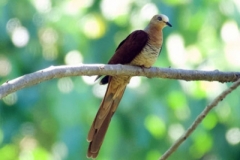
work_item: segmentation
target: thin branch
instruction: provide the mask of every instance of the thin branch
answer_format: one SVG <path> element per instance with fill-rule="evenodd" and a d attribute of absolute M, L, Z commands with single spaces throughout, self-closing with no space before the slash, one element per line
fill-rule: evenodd
<path fill-rule="evenodd" d="M 179 146 L 179 145 L 183 143 L 196 128 L 206 116 L 212 108 L 213 108 L 229 94 L 240 85 L 240 80 L 239 78 L 236 82 L 235 81 L 231 87 L 227 89 L 223 92 L 210 103 L 201 113 L 195 120 L 192 124 L 187 130 L 172 146 L 164 153 L 160 159 L 161 160 L 166 160 Z"/>
<path fill-rule="evenodd" d="M 29 74 L 20 77 L 6 82 L 0 86 L 0 100 L 7 95 L 21 89 L 55 78 L 59 78 L 71 76 L 82 76 L 105 75 L 118 75 L 141 76 L 145 76 L 151 78 L 156 77 L 161 78 L 176 79 L 189 81 L 192 80 L 219 81 L 220 82 L 233 82 L 237 80 L 240 76 L 240 72 L 221 72 L 217 70 L 213 71 L 208 71 L 186 70 L 179 69 L 161 68 L 153 67 L 149 69 L 134 66 L 122 65 L 110 65 L 96 64 L 88 65 L 84 65 L 66 66 L 52 66 L 48 68 Z"/>

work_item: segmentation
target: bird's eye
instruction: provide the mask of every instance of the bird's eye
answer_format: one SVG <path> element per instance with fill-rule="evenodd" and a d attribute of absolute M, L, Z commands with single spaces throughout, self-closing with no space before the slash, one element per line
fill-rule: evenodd
<path fill-rule="evenodd" d="M 162 17 L 158 17 L 158 20 L 161 21 L 162 21 Z"/>

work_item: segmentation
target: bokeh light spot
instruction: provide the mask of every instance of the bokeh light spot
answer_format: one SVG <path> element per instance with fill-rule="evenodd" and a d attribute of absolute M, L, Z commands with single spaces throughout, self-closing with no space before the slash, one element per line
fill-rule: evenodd
<path fill-rule="evenodd" d="M 37 141 L 34 137 L 30 136 L 26 136 L 21 140 L 20 145 L 21 149 L 24 151 L 30 151 L 34 149 L 37 145 Z"/>
<path fill-rule="evenodd" d="M 87 84 L 91 85 L 95 83 L 95 80 L 97 76 L 82 76 L 83 81 Z"/>
<path fill-rule="evenodd" d="M 42 53 L 44 58 L 44 59 L 49 60 L 55 60 L 58 56 L 58 52 L 56 47 L 54 46 L 44 46 L 43 49 Z"/>
<path fill-rule="evenodd" d="M 68 14 L 72 15 L 76 15 L 77 13 L 83 9 L 87 8 L 91 6 L 92 6 L 92 5 L 94 1 L 92 0 L 71 0 L 67 1 L 65 5 L 65 9 L 67 13 Z"/>
<path fill-rule="evenodd" d="M 147 152 L 146 160 L 150 160 L 159 159 L 160 155 L 159 151 L 157 150 L 149 150 L 151 151 Z"/>
<path fill-rule="evenodd" d="M 169 36 L 166 41 L 166 44 L 168 52 L 168 56 L 171 62 L 174 66 L 183 68 L 186 67 L 186 62 L 187 58 L 185 53 L 184 40 L 180 34 L 173 34 Z"/>
<path fill-rule="evenodd" d="M 22 47 L 26 46 L 29 40 L 29 34 L 28 30 L 24 27 L 20 26 L 22 27 L 18 27 L 13 30 L 11 38 L 13 43 L 16 47 Z"/>
<path fill-rule="evenodd" d="M 198 88 L 199 86 L 198 90 L 201 91 L 206 95 L 207 95 L 206 97 L 210 99 L 214 99 L 215 97 L 225 89 L 227 88 L 227 85 L 226 84 L 222 84 L 218 82 L 213 82 L 201 81 L 199 82 L 198 83 Z"/>
<path fill-rule="evenodd" d="M 65 64 L 70 65 L 78 64 L 82 64 L 83 60 L 83 56 L 82 55 L 79 51 L 75 50 L 73 50 L 69 52 L 66 54 L 64 61 L 65 59 Z"/>
<path fill-rule="evenodd" d="M 66 157 L 68 154 L 68 149 L 65 143 L 61 142 L 57 142 L 53 145 L 52 149 L 53 155 L 54 158 L 52 159 L 66 159 Z"/>
<path fill-rule="evenodd" d="M 200 159 L 200 157 L 201 157 L 210 150 L 211 150 L 211 149 L 213 145 L 213 141 L 212 137 L 208 134 L 206 133 L 208 132 L 195 132 L 197 133 L 193 134 L 191 138 L 193 138 L 194 143 L 193 144 L 191 148 L 190 147 L 190 152 L 194 158 Z"/>
<path fill-rule="evenodd" d="M 220 2 L 219 5 L 219 10 L 225 15 L 233 15 L 234 13 L 235 7 L 234 3 L 231 3 L 231 1 L 218 1 Z"/>
<path fill-rule="evenodd" d="M 104 16 L 108 19 L 111 20 L 121 15 L 128 14 L 130 9 L 130 3 L 132 3 L 132 0 L 123 0 L 119 1 L 107 0 L 102 0 L 101 2 L 101 6 L 100 6 Z"/>
<path fill-rule="evenodd" d="M 240 67 L 239 58 L 240 60 L 240 53 L 239 55 L 240 47 L 240 32 L 238 28 L 238 24 L 234 21 L 228 21 L 224 23 L 221 30 L 221 37 L 225 44 L 224 50 L 226 59 L 229 63 L 230 64 L 235 67 Z"/>
<path fill-rule="evenodd" d="M 136 88 L 140 86 L 141 82 L 141 78 L 139 77 L 134 76 L 136 77 L 132 77 L 128 85 L 128 87 L 132 88 Z"/>
<path fill-rule="evenodd" d="M 86 36 L 90 38 L 95 39 L 102 37 L 105 33 L 106 29 L 105 23 L 103 22 L 101 18 L 93 15 L 89 15 L 85 17 L 85 22 L 83 26 L 83 30 Z"/>
<path fill-rule="evenodd" d="M 237 23 L 233 21 L 228 21 L 224 23 L 221 30 L 221 37 L 225 44 L 224 50 L 226 59 L 228 62 L 230 64 L 236 67 L 240 67 L 239 58 L 240 60 L 240 53 L 239 55 L 240 47 L 239 43 L 240 41 L 240 31 L 239 31 Z"/>
<path fill-rule="evenodd" d="M 186 97 L 182 92 L 178 91 L 172 91 L 169 95 L 167 99 L 169 105 L 173 110 L 176 116 L 179 120 L 183 120 L 187 119 L 190 115 L 190 111 L 188 106 L 186 105 L 187 103 Z"/>
<path fill-rule="evenodd" d="M 17 159 L 18 151 L 18 149 L 16 145 L 14 144 L 5 144 L 7 145 L 3 145 L 0 149 L 0 151 L 1 159 L 6 160 L 8 160 Z"/>
<path fill-rule="evenodd" d="M 40 38 L 42 45 L 52 45 L 56 43 L 59 37 L 57 31 L 52 28 L 45 28 L 41 30 L 40 31 Z"/>
<path fill-rule="evenodd" d="M 6 27 L 8 32 L 11 33 L 17 28 L 21 26 L 20 20 L 16 18 L 11 18 L 13 19 L 10 19 L 7 23 Z"/>
<path fill-rule="evenodd" d="M 188 106 L 183 106 L 185 107 L 176 108 L 174 111 L 174 112 L 176 116 L 179 120 L 185 120 L 189 118 L 191 114 L 191 112 Z"/>
<path fill-rule="evenodd" d="M 156 5 L 152 3 L 146 3 L 148 4 L 144 5 L 140 12 L 141 17 L 145 20 L 143 21 L 149 21 L 154 15 L 158 14 L 158 9 Z"/>
<path fill-rule="evenodd" d="M 178 91 L 173 91 L 169 94 L 168 99 L 169 106 L 173 109 L 182 108 L 184 107 L 184 106 L 187 102 L 186 103 L 186 98 L 184 94 L 182 92 Z"/>
<path fill-rule="evenodd" d="M 240 9 L 240 1 L 238 0 L 233 0 L 233 1 L 235 5 L 238 9 L 239 12 Z"/>
<path fill-rule="evenodd" d="M 68 93 L 72 91 L 74 86 L 73 82 L 72 82 L 71 78 L 65 77 L 67 78 L 62 78 L 58 80 L 58 86 L 59 90 L 63 93 Z"/>
<path fill-rule="evenodd" d="M 50 11 L 51 11 L 52 5 L 51 0 L 34 0 L 33 2 L 34 6 L 38 11 L 38 12 L 42 13 L 46 13 Z"/>
<path fill-rule="evenodd" d="M 144 123 L 147 130 L 156 138 L 160 138 L 165 134 L 166 130 L 165 124 L 160 118 L 155 115 L 150 115 L 148 116 L 147 116 Z"/>
<path fill-rule="evenodd" d="M 6 57 L 2 56 L 0 56 L 0 76 L 6 76 L 11 72 L 12 68 L 12 66 L 10 62 Z"/>
<path fill-rule="evenodd" d="M 96 84 L 95 86 L 94 84 L 93 90 L 92 90 L 94 95 L 99 98 L 103 98 L 105 94 L 107 86 L 108 85 L 102 85 Z"/>
<path fill-rule="evenodd" d="M 40 40 L 43 50 L 42 48 L 43 52 L 42 53 L 44 58 L 47 60 L 53 60 L 57 58 L 58 56 L 58 52 L 56 44 L 59 37 L 57 31 L 56 31 L 52 28 L 43 28 L 45 29 L 41 29 L 39 33 Z"/>
<path fill-rule="evenodd" d="M 194 45 L 191 45 L 186 48 L 187 60 L 188 64 L 192 65 L 196 65 L 200 64 L 202 60 L 203 60 L 202 55 L 198 47 Z"/>
<path fill-rule="evenodd" d="M 14 105 L 17 101 L 18 98 L 16 93 L 12 93 L 3 98 L 3 102 L 9 106 L 10 106 Z"/>
<path fill-rule="evenodd" d="M 210 130 L 211 129 L 215 127 L 217 123 L 218 119 L 217 119 L 216 115 L 215 115 L 211 113 L 210 113 L 204 118 L 202 123 L 205 128 Z"/>
<path fill-rule="evenodd" d="M 170 126 L 168 130 L 168 134 L 170 137 L 172 141 L 176 141 L 179 137 L 183 135 L 184 131 L 185 131 L 182 125 L 180 124 L 174 124 L 170 125 Z"/>
<path fill-rule="evenodd" d="M 240 54 L 240 44 L 239 46 L 240 38 L 239 41 L 234 44 L 227 44 L 224 49 L 226 59 L 228 63 L 229 65 L 230 63 L 230 67 L 231 65 L 233 69 L 240 69 L 240 64 L 239 62 L 240 56 L 239 52 Z"/>
<path fill-rule="evenodd" d="M 215 108 L 217 114 L 219 118 L 218 118 L 220 122 L 227 122 L 229 119 L 231 115 L 232 111 L 231 112 L 231 107 L 227 104 L 223 104 L 225 105 L 221 105 L 217 107 L 216 106 L 216 110 Z"/>
<path fill-rule="evenodd" d="M 232 128 L 228 130 L 226 134 L 226 140 L 227 140 L 229 144 L 235 145 L 240 143 L 240 129 L 238 128 Z"/>
<path fill-rule="evenodd" d="M 237 23 L 234 21 L 228 21 L 224 23 L 221 29 L 221 37 L 223 41 L 227 43 L 228 42 L 233 42 L 238 40 L 240 35 L 240 34 Z"/>

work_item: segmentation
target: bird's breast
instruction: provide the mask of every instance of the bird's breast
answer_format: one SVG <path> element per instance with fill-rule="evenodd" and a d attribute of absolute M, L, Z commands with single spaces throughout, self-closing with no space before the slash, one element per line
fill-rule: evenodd
<path fill-rule="evenodd" d="M 160 49 L 162 47 L 158 47 L 148 44 L 147 44 L 139 54 L 132 60 L 130 64 L 132 65 L 143 66 L 147 68 L 149 68 L 154 64 L 157 59 L 159 55 Z"/>

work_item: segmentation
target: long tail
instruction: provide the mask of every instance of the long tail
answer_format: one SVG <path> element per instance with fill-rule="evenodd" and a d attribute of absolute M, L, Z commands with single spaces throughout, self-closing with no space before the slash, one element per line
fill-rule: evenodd
<path fill-rule="evenodd" d="M 125 90 L 126 86 L 128 82 L 122 83 L 120 83 L 114 79 L 111 79 L 109 82 L 106 93 L 95 118 L 89 131 L 87 140 L 90 142 L 87 155 L 90 158 L 96 158 L 100 149 L 101 146 L 108 127 L 111 119 L 116 110 Z"/>

